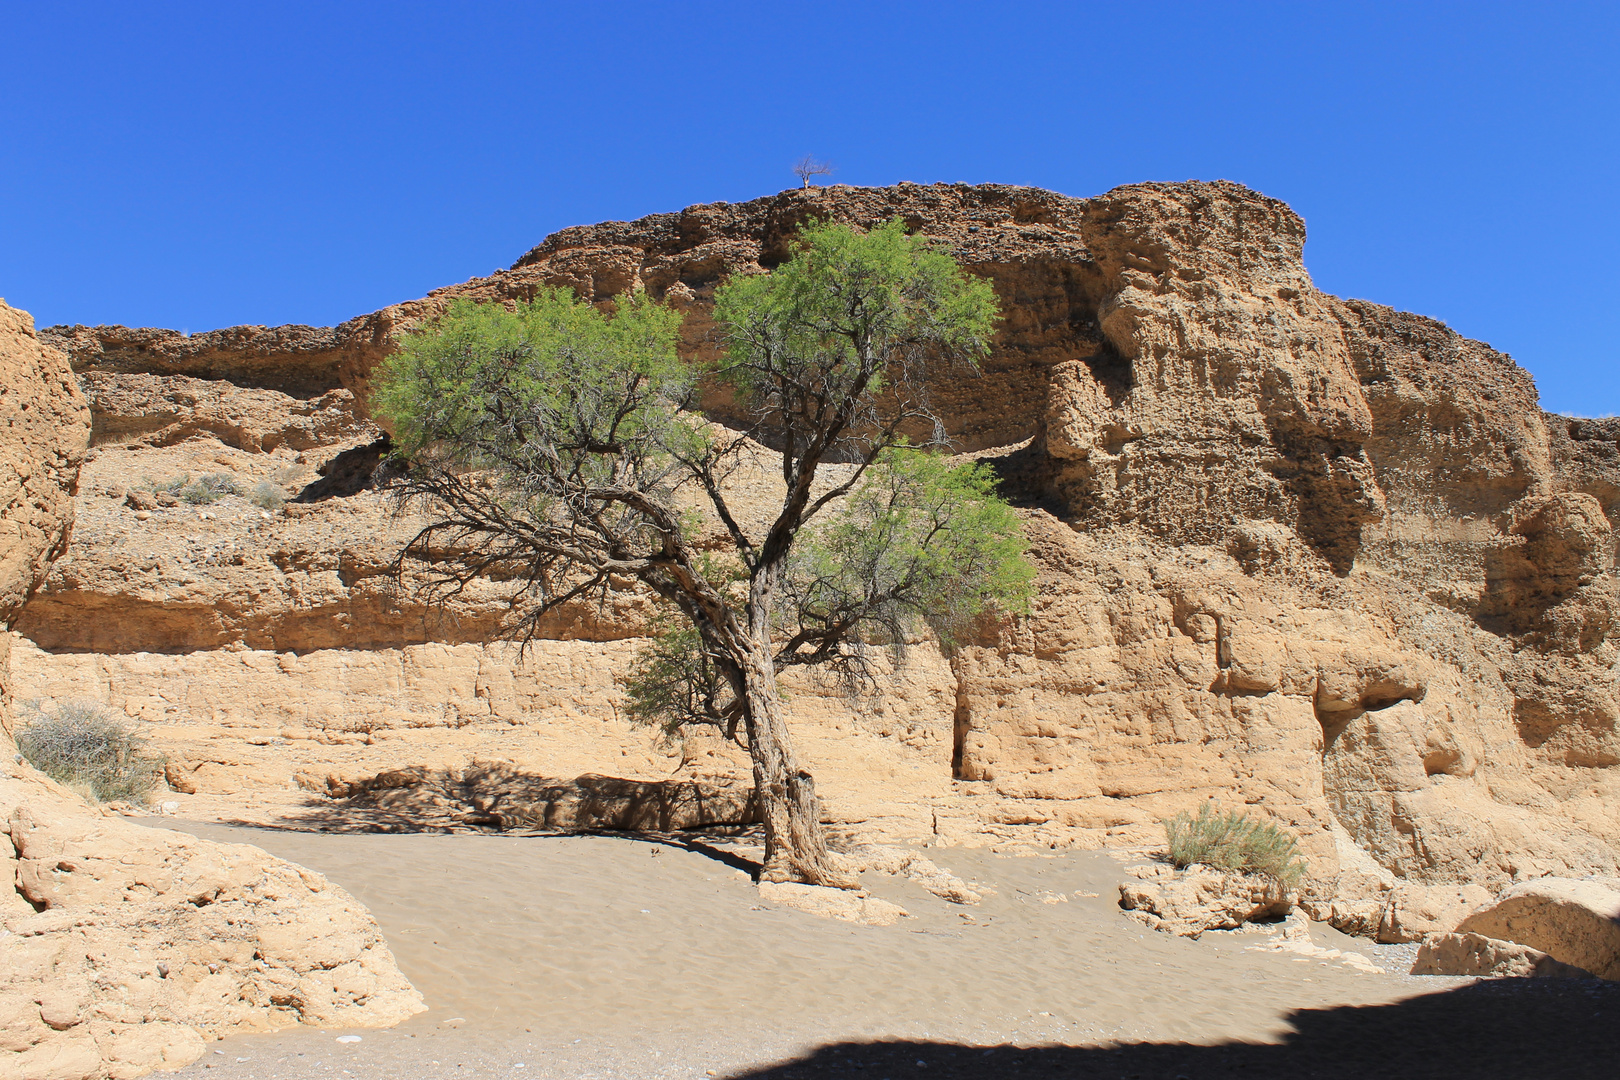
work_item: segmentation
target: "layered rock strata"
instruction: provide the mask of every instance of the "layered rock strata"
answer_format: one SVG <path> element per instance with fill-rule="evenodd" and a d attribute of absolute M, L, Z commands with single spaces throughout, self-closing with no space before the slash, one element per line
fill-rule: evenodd
<path fill-rule="evenodd" d="M 120 328 L 52 328 L 101 404 L 99 457 L 86 468 L 80 541 L 22 622 L 30 693 L 89 695 L 151 720 L 199 793 L 298 783 L 324 791 L 400 767 L 464 768 L 483 752 L 538 776 L 747 777 L 743 756 L 715 741 L 669 748 L 618 720 L 616 681 L 650 614 L 637 595 L 558 620 L 521 660 L 490 641 L 501 604 L 493 592 L 429 610 L 384 572 L 408 527 L 361 478 L 343 494 L 270 515 L 228 498 L 209 514 L 172 506 L 139 521 L 120 499 L 140 479 L 215 468 L 299 491 L 377 441 L 363 410 L 371 373 L 398 335 L 458 297 L 506 302 L 562 285 L 603 306 L 637 288 L 684 311 L 682 354 L 697 364 L 713 358 L 712 291 L 729 274 L 765 273 L 790 255 L 796 228 L 811 216 L 868 225 L 897 216 L 994 284 L 1006 315 L 981 373 L 938 371 L 933 401 L 960 450 L 992 462 L 1019 503 L 1041 578 L 1032 616 L 993 628 L 948 658 L 919 641 L 894 690 L 850 704 L 831 685 L 794 685 L 790 704 L 835 821 L 916 841 L 1051 844 L 1155 841 L 1161 817 L 1208 800 L 1240 806 L 1296 831 L 1311 867 L 1301 903 L 1344 927 L 1376 934 L 1397 886 L 1499 888 L 1536 875 L 1614 872 L 1620 833 L 1614 513 L 1620 508 L 1620 427 L 1542 414 L 1530 378 L 1507 357 L 1425 318 L 1317 291 L 1302 263 L 1304 224 L 1284 204 L 1230 183 L 1137 184 L 1089 200 L 1000 185 L 820 189 L 560 231 L 502 271 L 324 330 L 243 328 L 190 337 Z M 702 408 L 722 424 L 748 419 L 715 387 Z M 276 415 L 236 424 L 229 401 L 250 395 Z M 321 400 L 352 418 L 316 433 Z M 197 400 L 194 420 L 166 409 L 185 394 Z"/>
<path fill-rule="evenodd" d="M 184 1064 L 201 1054 L 205 1037 L 303 1022 L 380 1027 L 421 1010 L 420 998 L 400 973 L 369 912 L 322 878 L 246 845 L 223 845 L 132 824 L 93 807 L 22 762 L 11 739 L 12 687 L 8 655 L 0 652 L 0 897 L 0 1079 L 131 1077 Z M 0 305 L 0 558 L 0 623 L 11 624 L 66 543 L 74 517 L 73 495 L 91 434 L 91 414 L 63 355 L 38 341 L 28 314 Z"/>

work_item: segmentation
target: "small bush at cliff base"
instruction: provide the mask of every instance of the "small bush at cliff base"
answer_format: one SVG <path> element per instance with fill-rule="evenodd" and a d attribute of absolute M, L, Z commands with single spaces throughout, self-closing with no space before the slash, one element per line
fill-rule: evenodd
<path fill-rule="evenodd" d="M 268 481 L 261 481 L 252 488 L 248 496 L 249 501 L 255 505 L 265 510 L 277 510 L 286 502 L 284 491 L 276 485 Z"/>
<path fill-rule="evenodd" d="M 58 707 L 54 713 L 46 713 L 37 706 L 29 706 L 33 715 L 17 733 L 15 742 L 24 759 L 51 778 L 98 802 L 127 801 L 144 804 L 163 774 L 163 757 L 145 753 L 145 740 L 131 722 L 107 715 L 98 704 L 72 701 Z"/>
<path fill-rule="evenodd" d="M 1256 821 L 1239 811 L 1219 812 L 1206 802 L 1195 816 L 1182 812 L 1165 821 L 1170 861 L 1178 868 L 1199 864 L 1233 872 L 1257 874 L 1270 877 L 1288 890 L 1297 887 L 1304 875 L 1306 867 L 1294 837 L 1275 825 Z"/>
<path fill-rule="evenodd" d="M 215 473 L 205 475 L 194 481 L 187 475 L 162 482 L 147 481 L 147 486 L 155 492 L 166 493 L 190 505 L 209 505 L 228 495 L 241 495 L 241 488 L 230 474 Z"/>

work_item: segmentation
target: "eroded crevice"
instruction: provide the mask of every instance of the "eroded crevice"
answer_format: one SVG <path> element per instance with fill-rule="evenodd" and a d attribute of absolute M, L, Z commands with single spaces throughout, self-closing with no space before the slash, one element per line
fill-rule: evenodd
<path fill-rule="evenodd" d="M 387 481 L 391 467 L 385 460 L 393 448 L 390 436 L 386 432 L 374 441 L 342 451 L 318 468 L 319 478 L 305 487 L 292 501 L 305 504 L 336 498 L 350 497 L 380 486 Z"/>

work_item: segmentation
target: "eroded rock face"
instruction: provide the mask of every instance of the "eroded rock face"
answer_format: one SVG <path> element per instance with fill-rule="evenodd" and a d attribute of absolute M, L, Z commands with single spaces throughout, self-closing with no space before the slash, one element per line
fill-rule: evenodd
<path fill-rule="evenodd" d="M 17 759 L 10 735 L 10 633 L 0 637 L 0 911 L 0 1079 L 134 1077 L 156 1068 L 175 1069 L 202 1054 L 205 1037 L 306 1022 L 370 1026 L 389 1025 L 421 1009 L 420 998 L 400 973 L 369 912 L 319 876 L 244 845 L 222 845 L 134 825 L 96 810 Z M 74 517 L 73 495 L 91 432 L 91 415 L 61 353 L 39 344 L 28 315 L 0 304 L 0 557 L 0 624 L 10 623 L 64 546 Z"/>
<path fill-rule="evenodd" d="M 2 917 L 7 934 L 0 945 L 0 1015 L 6 1054 L 0 1056 L 0 1076 L 46 1076 L 47 1063 L 83 1059 L 87 1067 L 73 1076 L 135 1076 L 157 1067 L 178 1067 L 203 1053 L 205 1038 L 305 1024 L 372 1027 L 390 1026 L 423 1009 L 420 997 L 400 972 L 373 918 L 354 898 L 319 875 L 246 845 L 221 844 L 138 825 L 88 810 L 76 797 L 22 766 L 8 763 L 0 777 L 0 812 L 5 813 L 15 892 Z"/>
<path fill-rule="evenodd" d="M 1301 903 L 1350 930 L 1374 935 L 1391 909 L 1415 927 L 1426 904 L 1391 900 L 1392 887 L 1498 890 L 1526 877 L 1620 870 L 1620 755 L 1614 514 L 1620 509 L 1620 426 L 1543 415 L 1530 377 L 1507 357 L 1432 320 L 1318 292 L 1300 260 L 1305 226 L 1285 205 L 1231 183 L 1137 184 L 1090 200 L 1000 185 L 819 189 L 560 231 L 503 271 L 324 330 L 244 328 L 191 337 L 117 328 L 51 328 L 98 393 L 100 430 L 146 431 L 88 464 L 78 543 L 19 626 L 49 653 L 26 652 L 31 691 L 60 697 L 76 679 L 129 713 L 153 718 L 199 793 L 269 776 L 361 778 L 402 766 L 466 768 L 477 736 L 537 776 L 593 771 L 656 780 L 660 764 L 745 782 L 746 759 L 722 744 L 687 753 L 620 728 L 616 682 L 652 610 L 636 593 L 559 619 L 534 646 L 548 675 L 537 678 L 492 647 L 500 597 L 476 592 L 434 611 L 391 586 L 384 569 L 409 527 L 365 484 L 271 519 L 225 500 L 210 520 L 180 506 L 137 512 L 109 494 L 137 477 L 213 466 L 302 488 L 370 445 L 360 427 L 370 373 L 400 333 L 458 297 L 506 302 L 560 284 L 601 305 L 638 288 L 685 311 L 683 356 L 713 358 L 712 291 L 727 274 L 767 272 L 790 255 L 796 228 L 810 215 L 869 225 L 897 215 L 995 285 L 1006 316 L 981 375 L 939 371 L 934 402 L 959 447 L 991 462 L 1020 506 L 1041 578 L 1031 618 L 991 627 L 948 659 L 922 641 L 893 692 L 853 705 L 825 687 L 794 685 L 790 707 L 835 822 L 902 840 L 1036 845 L 1160 841 L 1160 819 L 1213 797 L 1294 830 L 1311 867 Z M 318 711 L 346 698 L 363 714 L 337 762 L 331 752 Z M 350 426 L 319 433 L 299 418 L 341 390 L 354 394 Z M 436 697 L 470 728 L 420 722 L 421 704 Z M 716 388 L 702 402 L 712 419 L 736 422 L 736 404 Z M 738 481 L 770 504 L 769 469 Z M 292 432 L 327 443 L 297 451 Z"/>
<path fill-rule="evenodd" d="M 56 557 L 64 550 L 71 527 L 78 470 L 89 442 L 89 412 L 64 354 L 38 341 L 30 315 L 0 302 L 0 448 L 0 625 L 9 627 Z M 0 645 L 0 727 L 9 732 L 9 681 L 5 676 L 8 643 Z"/>
<path fill-rule="evenodd" d="M 1225 872 L 1211 867 L 1194 865 L 1180 871 L 1165 866 L 1139 870 L 1140 880 L 1121 883 L 1119 904 L 1128 914 L 1150 928 L 1195 939 L 1207 930 L 1230 930 L 1254 921 L 1279 919 L 1293 911 L 1295 896 L 1267 876 Z"/>

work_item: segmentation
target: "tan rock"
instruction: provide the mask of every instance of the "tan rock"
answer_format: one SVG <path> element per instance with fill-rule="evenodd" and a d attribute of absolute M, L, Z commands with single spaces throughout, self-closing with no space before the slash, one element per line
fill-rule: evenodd
<path fill-rule="evenodd" d="M 218 844 L 93 813 L 72 795 L 24 766 L 9 763 L 0 779 L 0 806 L 8 824 L 16 897 L 26 903 L 4 911 L 6 963 L 0 966 L 0 1027 L 6 1052 L 0 1065 L 28 1076 L 89 1064 L 83 1075 L 134 1076 L 152 1068 L 182 1065 L 202 1052 L 202 1037 L 304 1024 L 386 1027 L 422 1009 L 420 998 L 400 973 L 373 919 L 349 895 L 316 874 L 245 845 Z"/>
<path fill-rule="evenodd" d="M 93 441 L 95 445 L 135 442 L 164 447 L 206 434 L 228 446 L 255 453 L 270 453 L 282 448 L 298 452 L 350 441 L 371 441 L 380 431 L 361 416 L 352 393 L 338 388 L 310 400 L 295 398 L 275 390 L 240 387 L 228 381 L 140 373 L 120 374 L 92 371 L 81 376 L 93 417 Z"/>
<path fill-rule="evenodd" d="M 1474 934 L 1529 946 L 1605 980 L 1620 980 L 1620 889 L 1599 882 L 1544 878 L 1517 884 L 1501 894 L 1494 903 L 1469 915 L 1455 928 L 1458 934 Z"/>
<path fill-rule="evenodd" d="M 1447 886 L 1424 886 L 1411 883 L 1403 883 L 1391 891 L 1388 903 L 1381 913 L 1376 932 L 1376 939 L 1382 943 L 1398 943 L 1420 941 L 1429 935 L 1449 933 L 1472 911 L 1491 902 L 1493 897 L 1489 890 L 1477 885 Z"/>
<path fill-rule="evenodd" d="M 1257 875 L 1235 874 L 1196 864 L 1178 872 L 1166 866 L 1147 869 L 1150 879 L 1120 883 L 1120 905 L 1128 915 L 1154 929 L 1194 939 L 1209 929 L 1232 930 L 1248 922 L 1285 916 L 1293 910 L 1297 898 L 1271 879 Z"/>
<path fill-rule="evenodd" d="M 888 926 L 910 915 L 903 907 L 859 891 L 855 891 L 794 883 L 759 882 L 758 887 L 761 898 L 781 906 L 791 907 L 817 916 L 871 926 Z"/>
<path fill-rule="evenodd" d="M 89 413 L 63 353 L 39 342 L 30 315 L 0 302 L 0 446 L 0 624 L 8 628 L 53 562 L 65 549 L 73 521 L 78 469 L 88 447 Z M 0 726 L 10 732 L 8 682 L 0 671 Z"/>
<path fill-rule="evenodd" d="M 1546 953 L 1522 944 L 1494 939 L 1472 932 L 1431 934 L 1424 938 L 1411 971 L 1412 975 L 1442 975 L 1492 978 L 1508 977 L 1593 978 L 1590 972 L 1559 961 Z"/>
<path fill-rule="evenodd" d="M 399 972 L 372 918 L 354 900 L 319 876 L 246 846 L 214 844 L 177 833 L 147 829 L 99 812 L 20 761 L 10 737 L 10 634 L 0 634 L 0 854 L 0 1078 L 29 1080 L 137 1077 L 155 1068 L 176 1069 L 203 1053 L 203 1036 L 307 1022 L 370 1026 L 389 1025 L 421 1009 L 420 997 Z M 89 435 L 89 414 L 60 354 L 39 345 L 27 315 L 0 304 L 0 463 L 0 591 L 0 625 L 11 622 L 64 544 L 73 515 L 72 495 Z"/>

